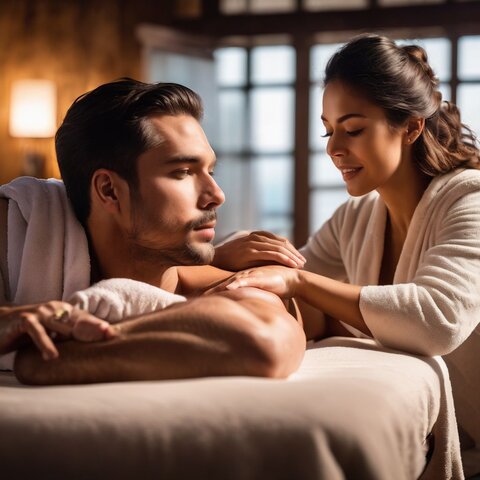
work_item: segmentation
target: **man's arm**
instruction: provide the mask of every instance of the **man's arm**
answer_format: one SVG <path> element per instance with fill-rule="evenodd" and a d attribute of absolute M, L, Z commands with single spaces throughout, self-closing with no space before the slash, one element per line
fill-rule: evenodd
<path fill-rule="evenodd" d="M 233 275 L 233 272 L 225 270 L 209 265 L 203 265 L 201 266 L 188 266 L 176 267 L 178 278 L 178 289 L 176 293 L 187 296 L 196 296 L 200 295 L 210 288 L 211 288 Z"/>
<path fill-rule="evenodd" d="M 119 336 L 109 341 L 88 344 L 72 341 L 57 344 L 61 357 L 52 361 L 43 361 L 39 353 L 33 348 L 26 348 L 18 352 L 15 363 L 15 373 L 21 382 L 29 384 L 55 384 L 168 379 L 229 375 L 245 375 L 284 378 L 297 369 L 303 357 L 305 346 L 305 336 L 301 327 L 293 317 L 287 312 L 278 298 L 274 296 L 268 297 L 254 289 L 200 298 L 119 324 Z"/>

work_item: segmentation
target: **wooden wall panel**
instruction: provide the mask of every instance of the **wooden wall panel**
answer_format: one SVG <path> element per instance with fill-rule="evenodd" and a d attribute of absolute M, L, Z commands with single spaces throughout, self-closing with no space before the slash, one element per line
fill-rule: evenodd
<path fill-rule="evenodd" d="M 39 78 L 52 80 L 56 83 L 58 92 L 57 119 L 59 125 L 67 109 L 77 96 L 107 81 L 124 76 L 139 78 L 141 69 L 139 46 L 135 39 L 134 28 L 144 14 L 138 7 L 138 2 L 123 0 L 85 0 L 81 1 L 61 0 L 1 0 L 0 5 L 0 183 L 4 183 L 21 174 L 23 153 L 26 148 L 32 148 L 45 153 L 47 157 L 46 176 L 58 175 L 54 151 L 53 139 L 24 140 L 10 137 L 8 130 L 8 121 L 11 85 L 16 79 Z"/>

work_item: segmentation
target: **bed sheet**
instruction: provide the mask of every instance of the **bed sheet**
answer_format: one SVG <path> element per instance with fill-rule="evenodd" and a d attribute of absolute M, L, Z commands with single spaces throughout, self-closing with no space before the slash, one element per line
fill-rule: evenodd
<path fill-rule="evenodd" d="M 463 479 L 457 431 L 448 375 L 442 359 L 417 357 L 384 349 L 370 340 L 335 337 L 310 345 L 299 370 L 286 381 L 244 377 L 223 377 L 173 381 L 116 383 L 74 386 L 30 387 L 18 384 L 11 374 L 0 374 L 0 466 L 3 479 L 26 478 L 47 479 L 155 479 L 287 479 L 292 480 L 335 479 Z"/>

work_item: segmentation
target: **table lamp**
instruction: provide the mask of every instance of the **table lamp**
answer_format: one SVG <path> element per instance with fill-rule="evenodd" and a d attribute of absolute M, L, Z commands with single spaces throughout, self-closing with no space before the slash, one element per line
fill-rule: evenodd
<path fill-rule="evenodd" d="M 46 80 L 18 80 L 13 83 L 11 93 L 11 100 L 9 130 L 12 137 L 27 139 L 51 138 L 55 135 L 56 127 L 56 87 L 53 81 Z M 34 149 L 26 147 L 23 161 L 22 174 L 39 177 L 43 176 L 45 172 L 45 155 Z"/>

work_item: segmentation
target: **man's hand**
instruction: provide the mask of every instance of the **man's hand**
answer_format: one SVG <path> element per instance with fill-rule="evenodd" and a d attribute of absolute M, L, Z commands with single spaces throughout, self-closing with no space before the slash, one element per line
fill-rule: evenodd
<path fill-rule="evenodd" d="M 294 268 L 302 268 L 305 263 L 305 259 L 286 238 L 281 237 L 265 231 L 256 231 L 249 234 L 218 246 L 215 250 L 215 254 L 212 265 L 216 267 L 231 271 L 237 271 L 257 266 L 272 264 L 279 264 Z"/>
<path fill-rule="evenodd" d="M 30 339 L 40 351 L 44 360 L 50 360 L 58 357 L 58 351 L 53 341 L 54 338 L 63 339 L 73 338 L 80 341 L 87 342 L 105 340 L 115 336 L 114 330 L 108 323 L 93 316 L 87 312 L 74 307 L 67 302 L 53 301 L 47 303 L 17 307 L 0 307 L 0 354 L 4 354 L 17 349 Z"/>

